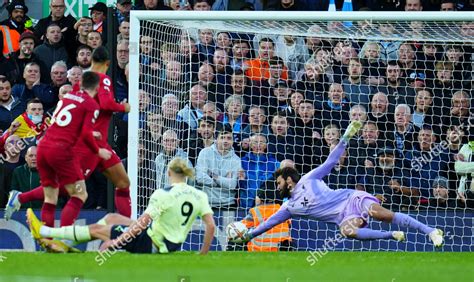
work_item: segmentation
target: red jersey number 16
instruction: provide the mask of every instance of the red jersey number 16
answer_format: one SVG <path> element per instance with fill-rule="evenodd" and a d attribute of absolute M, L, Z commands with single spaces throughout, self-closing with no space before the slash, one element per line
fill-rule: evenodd
<path fill-rule="evenodd" d="M 51 124 L 56 124 L 61 127 L 64 127 L 70 124 L 72 120 L 72 115 L 70 111 L 76 108 L 78 106 L 74 104 L 70 104 L 62 108 L 63 104 L 63 100 L 60 100 L 57 105 L 57 107 L 53 114 L 52 121 L 51 119 Z M 99 112 L 97 109 L 95 112 L 94 110 L 94 116 L 92 120 L 92 124 L 93 122 L 94 124 L 99 114 Z"/>

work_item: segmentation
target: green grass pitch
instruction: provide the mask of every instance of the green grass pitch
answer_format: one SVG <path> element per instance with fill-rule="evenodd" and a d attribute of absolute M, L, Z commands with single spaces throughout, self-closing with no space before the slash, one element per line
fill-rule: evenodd
<path fill-rule="evenodd" d="M 145 281 L 250 281 L 284 281 L 288 282 L 305 281 L 386 281 L 390 282 L 413 281 L 474 281 L 474 253 L 453 253 L 433 252 L 427 253 L 389 252 L 330 252 L 319 259 L 312 267 L 307 260 L 309 252 L 271 253 L 212 252 L 207 256 L 201 256 L 191 252 L 183 252 L 165 255 L 142 255 L 123 253 L 116 253 L 99 266 L 96 260 L 97 253 L 67 254 L 25 253 L 1 253 L 4 259 L 0 264 L 0 281 L 130 281 L 134 282 Z"/>

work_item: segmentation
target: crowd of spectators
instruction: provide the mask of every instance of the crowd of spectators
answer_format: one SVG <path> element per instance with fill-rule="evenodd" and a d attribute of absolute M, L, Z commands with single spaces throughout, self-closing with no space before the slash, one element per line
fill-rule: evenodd
<path fill-rule="evenodd" d="M 329 31 L 349 29 L 346 22 L 315 23 L 306 30 L 308 36 L 294 36 L 289 25 L 288 33 L 262 34 L 205 29 L 187 32 L 157 22 L 144 24 L 139 44 L 140 54 L 139 135 L 127 135 L 128 115 L 117 115 L 114 120 L 113 145 L 126 164 L 128 138 L 139 141 L 138 168 L 139 206 L 146 206 L 148 198 L 154 190 L 167 188 L 166 165 L 175 155 L 187 159 L 196 171 L 196 179 L 190 181 L 208 194 L 212 207 L 216 209 L 250 208 L 259 202 L 258 193 L 275 188 L 271 181 L 273 173 L 283 161 L 291 162 L 303 174 L 321 164 L 339 140 L 341 133 L 353 119 L 365 123 L 325 182 L 333 189 L 349 188 L 363 190 L 375 195 L 388 207 L 395 210 L 407 210 L 425 208 L 474 208 L 474 185 L 471 181 L 474 165 L 469 141 L 474 129 L 471 125 L 474 23 L 458 21 L 453 29 L 468 42 L 419 41 L 405 33 L 429 30 L 425 23 L 409 23 L 410 30 L 399 31 L 395 23 L 352 23 L 352 28 L 367 27 L 379 34 L 378 39 L 368 40 L 318 36 Z M 9 40 L 0 40 L 0 66 L 0 153 L 0 205 L 4 205 L 9 190 L 27 191 L 39 185 L 36 163 L 36 144 L 47 129 L 56 104 L 90 66 L 92 51 L 99 46 L 106 45 L 115 50 L 113 70 L 115 96 L 118 102 L 128 98 L 128 69 L 130 28 L 128 15 L 130 10 L 306 10 L 323 11 L 328 9 L 330 1 L 281 0 L 265 1 L 252 0 L 226 1 L 194 0 L 183 6 L 177 1 L 145 0 L 141 1 L 117 0 L 114 19 L 107 19 L 107 5 L 98 2 L 90 9 L 91 17 L 66 17 L 64 0 L 50 0 L 51 14 L 33 26 L 26 26 L 28 9 L 23 1 L 15 0 L 7 7 L 10 17 L 1 23 L 0 36 L 11 36 L 15 44 L 5 44 Z M 353 10 L 448 11 L 473 9 L 469 1 L 362 1 L 352 1 Z M 88 181 L 89 198 L 84 208 L 106 208 L 106 181 L 97 171 Z M 107 32 L 116 32 L 116 40 L 107 43 Z M 109 29 L 113 20 L 117 21 L 118 30 Z M 335 1 L 338 10 L 344 1 Z"/>

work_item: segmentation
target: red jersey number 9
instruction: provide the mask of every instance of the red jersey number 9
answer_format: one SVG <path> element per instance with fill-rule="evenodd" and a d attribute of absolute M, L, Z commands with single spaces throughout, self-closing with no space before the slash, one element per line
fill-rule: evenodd
<path fill-rule="evenodd" d="M 75 108 L 78 107 L 74 104 L 70 104 L 63 108 L 62 107 L 63 103 L 62 99 L 61 101 L 59 101 L 56 109 L 54 113 L 53 112 L 53 117 L 51 121 L 52 124 L 56 124 L 61 127 L 64 127 L 70 124 L 72 119 L 72 115 L 70 111 Z"/>
<path fill-rule="evenodd" d="M 104 78 L 103 80 L 103 84 L 106 86 L 103 87 L 105 90 L 110 92 L 111 90 L 110 91 L 111 82 L 108 78 Z"/>

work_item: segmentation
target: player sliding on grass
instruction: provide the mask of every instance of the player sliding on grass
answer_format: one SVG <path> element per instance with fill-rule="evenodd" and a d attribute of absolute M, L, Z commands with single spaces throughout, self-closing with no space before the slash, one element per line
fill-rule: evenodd
<path fill-rule="evenodd" d="M 130 182 L 120 158 L 116 154 L 111 148 L 107 141 L 110 120 L 114 112 L 130 112 L 130 107 L 128 103 L 119 103 L 115 102 L 110 78 L 106 74 L 110 63 L 108 51 L 105 47 L 97 47 L 92 54 L 92 60 L 91 71 L 96 72 L 100 77 L 99 89 L 96 98 L 95 98 L 100 107 L 100 112 L 93 129 L 100 133 L 100 140 L 96 140 L 98 145 L 111 151 L 113 155 L 108 160 L 104 160 L 97 157 L 86 145 L 84 140 L 80 140 L 74 148 L 75 155 L 79 156 L 80 162 L 80 167 L 84 174 L 85 179 L 89 178 L 92 172 L 97 168 L 113 183 L 116 188 L 115 193 L 115 205 L 119 213 L 130 218 L 131 212 L 129 189 Z M 18 191 L 11 191 L 9 197 L 5 210 L 4 218 L 8 221 L 14 212 L 19 210 L 22 204 L 32 201 L 44 201 L 44 196 L 43 187 L 40 186 L 30 191 L 22 193 Z M 79 214 L 81 208 L 87 197 L 87 193 L 81 198 L 71 198 L 68 204 L 69 212 L 64 214 L 61 218 L 61 226 L 72 225 Z M 46 201 L 42 210 L 42 219 L 47 226 L 54 226 L 54 214 L 56 206 Z M 68 196 L 61 186 L 59 192 L 59 196 Z M 75 84 L 73 93 L 79 90 L 80 85 Z"/>
<path fill-rule="evenodd" d="M 212 210 L 209 204 L 207 194 L 186 184 L 187 177 L 193 177 L 194 173 L 192 168 L 188 167 L 186 161 L 176 157 L 168 164 L 168 174 L 171 185 L 163 189 L 156 190 L 152 195 L 147 208 L 142 216 L 136 222 L 118 214 L 110 214 L 96 224 L 85 226 L 70 226 L 58 228 L 51 228 L 43 225 L 36 217 L 31 209 L 27 209 L 27 217 L 32 235 L 37 240 L 48 237 L 71 240 L 81 242 L 99 239 L 105 241 L 100 250 L 112 249 L 122 249 L 134 253 L 166 253 L 179 250 L 191 229 L 193 223 L 198 216 L 202 218 L 206 227 L 203 245 L 200 253 L 204 255 L 208 252 L 214 235 L 215 227 Z M 65 248 L 64 252 L 69 251 Z"/>
<path fill-rule="evenodd" d="M 350 139 L 362 127 L 360 122 L 354 121 L 348 127 L 341 140 L 328 157 L 324 163 L 301 178 L 296 169 L 288 167 L 277 170 L 275 174 L 278 188 L 282 197 L 290 199 L 272 216 L 253 230 L 249 230 L 240 238 L 233 238 L 247 241 L 265 232 L 274 226 L 286 221 L 293 216 L 302 216 L 321 221 L 338 224 L 342 236 L 363 240 L 386 239 L 394 239 L 398 241 L 405 241 L 405 234 L 401 231 L 393 231 L 393 232 L 374 230 L 365 227 L 369 216 L 380 221 L 396 224 L 400 226 L 414 228 L 428 235 L 436 248 L 443 245 L 443 234 L 441 230 L 429 227 L 409 216 L 402 213 L 395 213 L 380 206 L 377 198 L 363 191 L 358 191 L 350 189 L 331 190 L 322 179 L 331 172 L 332 168 L 337 164 Z"/>

